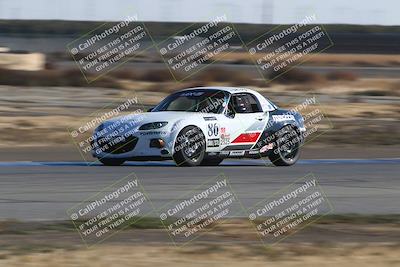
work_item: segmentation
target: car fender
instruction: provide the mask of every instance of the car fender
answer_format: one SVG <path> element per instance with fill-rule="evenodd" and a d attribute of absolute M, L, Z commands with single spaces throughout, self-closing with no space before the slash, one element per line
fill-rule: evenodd
<path fill-rule="evenodd" d="M 270 117 L 268 122 L 262 134 L 257 143 L 253 148 L 259 149 L 264 146 L 275 142 L 277 136 L 276 135 L 280 130 L 288 126 L 293 127 L 298 133 L 300 136 L 305 130 L 302 116 L 298 113 L 282 109 L 278 109 L 270 112 Z"/>

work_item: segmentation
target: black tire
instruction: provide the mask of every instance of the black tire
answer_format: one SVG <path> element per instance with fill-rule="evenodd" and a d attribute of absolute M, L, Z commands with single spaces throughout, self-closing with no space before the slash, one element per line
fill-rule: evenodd
<path fill-rule="evenodd" d="M 204 158 L 202 162 L 201 163 L 202 166 L 217 166 L 224 160 L 223 158 L 219 158 L 215 157 L 216 158 Z"/>
<path fill-rule="evenodd" d="M 274 150 L 268 156 L 271 162 L 276 166 L 290 166 L 296 163 L 299 158 L 300 154 L 300 148 L 301 142 L 300 137 L 297 131 L 293 128 L 289 128 L 282 131 L 281 129 L 277 139 L 275 142 Z"/>
<path fill-rule="evenodd" d="M 173 158 L 177 166 L 189 166 L 187 167 L 195 166 L 199 166 L 204 159 L 205 151 L 205 139 L 204 135 L 201 130 L 197 127 L 193 126 L 187 126 L 179 133 L 176 140 L 174 149 Z"/>
<path fill-rule="evenodd" d="M 122 165 L 125 161 L 124 159 L 113 159 L 107 158 L 103 158 L 98 160 L 104 165 L 107 166 L 118 166 Z"/>

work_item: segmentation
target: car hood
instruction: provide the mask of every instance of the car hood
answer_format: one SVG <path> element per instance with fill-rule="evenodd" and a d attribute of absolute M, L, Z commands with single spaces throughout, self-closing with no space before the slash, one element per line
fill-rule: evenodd
<path fill-rule="evenodd" d="M 159 122 L 164 121 L 168 122 L 170 126 L 177 121 L 182 120 L 189 119 L 193 120 L 194 119 L 206 117 L 212 117 L 217 114 L 211 114 L 195 112 L 189 112 L 167 111 L 162 111 L 160 112 L 149 112 L 137 114 L 130 114 L 110 119 L 104 122 L 103 125 L 107 125 L 112 124 L 116 122 L 123 124 L 127 124 L 129 123 L 131 127 L 134 126 L 140 126 L 147 123 Z"/>

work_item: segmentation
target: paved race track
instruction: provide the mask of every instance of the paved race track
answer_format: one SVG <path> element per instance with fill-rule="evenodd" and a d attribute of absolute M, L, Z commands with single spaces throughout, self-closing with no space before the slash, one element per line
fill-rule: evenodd
<path fill-rule="evenodd" d="M 309 159 L 299 161 L 297 165 L 290 167 L 276 167 L 266 166 L 262 160 L 226 160 L 222 166 L 214 167 L 182 168 L 175 167 L 172 162 L 160 162 L 129 163 L 121 167 L 88 166 L 83 162 L 32 162 L 26 161 L 0 162 L 0 219 L 10 218 L 21 220 L 44 220 L 67 219 L 66 210 L 78 203 L 103 189 L 114 182 L 134 172 L 149 195 L 156 208 L 181 196 L 206 180 L 222 173 L 228 177 L 233 188 L 244 205 L 248 208 L 299 178 L 311 173 L 316 177 L 333 205 L 333 213 L 394 214 L 400 214 L 400 158 L 387 158 L 385 159 L 336 159 L 318 160 Z"/>

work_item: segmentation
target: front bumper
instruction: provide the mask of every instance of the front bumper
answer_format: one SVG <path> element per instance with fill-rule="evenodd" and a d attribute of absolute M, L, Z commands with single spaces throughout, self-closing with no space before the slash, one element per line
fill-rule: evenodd
<path fill-rule="evenodd" d="M 173 144 L 169 135 L 164 132 L 144 131 L 142 132 L 137 132 L 133 135 L 127 137 L 119 136 L 115 136 L 111 138 L 104 138 L 104 137 L 94 140 L 92 146 L 92 156 L 99 159 L 104 158 L 127 159 L 132 159 L 141 157 L 145 158 L 158 157 L 167 159 L 172 157 L 171 153 Z M 160 139 L 164 141 L 164 147 L 151 147 L 151 142 L 156 139 Z"/>

